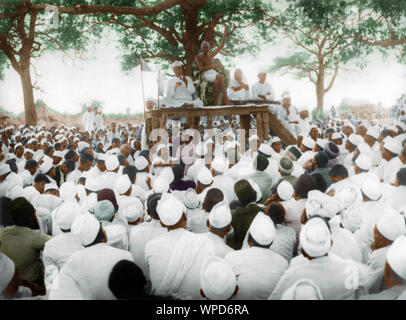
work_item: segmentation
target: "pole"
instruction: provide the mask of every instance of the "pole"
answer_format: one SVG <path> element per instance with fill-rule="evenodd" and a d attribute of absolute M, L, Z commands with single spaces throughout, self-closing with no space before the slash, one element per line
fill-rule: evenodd
<path fill-rule="evenodd" d="M 158 104 L 158 111 L 160 108 L 160 82 L 161 78 L 160 80 L 161 72 L 159 67 L 158 70 L 158 100 L 157 98 Z"/>
<path fill-rule="evenodd" d="M 145 111 L 146 113 L 145 106 L 146 102 L 145 101 L 144 84 L 143 78 L 143 74 L 142 63 L 141 56 L 139 56 L 140 65 L 141 75 L 142 90 L 143 98 L 144 115 L 144 120 L 145 118 Z"/>

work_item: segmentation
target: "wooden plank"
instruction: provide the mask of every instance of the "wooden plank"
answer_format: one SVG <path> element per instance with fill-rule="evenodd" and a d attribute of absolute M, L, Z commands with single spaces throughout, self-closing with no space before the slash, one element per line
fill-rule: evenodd
<path fill-rule="evenodd" d="M 208 117 L 208 119 L 217 116 L 221 116 L 240 115 L 241 119 L 241 128 L 246 129 L 248 136 L 250 117 L 251 114 L 255 115 L 257 119 L 257 128 L 258 134 L 262 139 L 267 140 L 269 136 L 269 128 L 271 128 L 278 137 L 287 145 L 296 144 L 296 140 L 294 137 L 273 114 L 268 112 L 268 106 L 262 105 L 251 105 L 247 106 L 236 106 L 216 108 L 206 107 L 195 109 L 175 108 L 146 111 L 145 118 L 151 120 L 152 129 L 162 125 L 159 120 L 163 119 L 186 117 L 188 118 L 188 124 L 193 128 L 197 128 L 199 117 Z M 146 120 L 146 125 L 149 126 L 150 122 Z"/>
<path fill-rule="evenodd" d="M 285 128 L 282 124 L 272 113 L 268 113 L 269 123 L 269 125 L 277 136 L 287 145 L 290 145 L 298 143 L 297 142 L 293 135 Z"/>

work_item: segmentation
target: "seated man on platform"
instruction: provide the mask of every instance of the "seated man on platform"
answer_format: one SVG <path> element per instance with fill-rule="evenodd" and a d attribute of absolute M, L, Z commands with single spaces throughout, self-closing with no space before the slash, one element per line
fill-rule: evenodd
<path fill-rule="evenodd" d="M 204 40 L 201 45 L 202 54 L 197 56 L 196 56 L 195 60 L 197 64 L 200 71 L 204 73 L 205 80 L 211 83 L 214 83 L 214 101 L 213 105 L 217 106 L 219 104 L 220 90 L 223 95 L 223 98 L 225 105 L 232 105 L 228 98 L 225 86 L 224 76 L 218 73 L 215 69 L 223 68 L 220 63 L 214 64 L 214 60 L 215 56 L 219 53 L 225 44 L 225 40 L 227 35 L 228 27 L 226 27 L 221 44 L 217 49 L 210 53 L 210 43 Z"/>
<path fill-rule="evenodd" d="M 245 77 L 240 69 L 236 69 L 234 73 L 234 77 L 231 81 L 229 89 L 229 99 L 233 101 L 244 101 L 249 100 L 250 96 L 248 83 Z"/>
<path fill-rule="evenodd" d="M 177 61 L 172 64 L 172 70 L 174 71 L 175 77 L 169 80 L 168 84 L 167 93 L 167 98 L 163 99 L 162 106 L 173 107 L 177 108 L 182 107 L 186 107 L 190 108 L 195 107 L 202 107 L 204 103 L 200 100 L 195 100 L 193 96 L 195 92 L 195 88 L 190 77 L 183 75 L 183 65 L 181 61 Z"/>
<path fill-rule="evenodd" d="M 267 74 L 265 69 L 260 69 L 257 74 L 259 81 L 252 86 L 252 99 L 257 100 L 264 100 L 271 101 L 275 100 L 275 94 L 273 90 L 271 85 L 267 82 L 266 83 Z"/>

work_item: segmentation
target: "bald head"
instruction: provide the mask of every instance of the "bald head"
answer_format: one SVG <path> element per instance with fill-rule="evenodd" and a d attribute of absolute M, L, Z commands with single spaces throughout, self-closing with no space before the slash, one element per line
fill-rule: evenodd
<path fill-rule="evenodd" d="M 120 148 L 120 153 L 126 158 L 128 158 L 131 153 L 131 146 L 128 144 L 123 144 Z"/>

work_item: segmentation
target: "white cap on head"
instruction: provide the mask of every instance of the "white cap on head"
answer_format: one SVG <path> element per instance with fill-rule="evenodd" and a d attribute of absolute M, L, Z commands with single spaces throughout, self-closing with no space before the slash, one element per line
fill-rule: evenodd
<path fill-rule="evenodd" d="M 0 279 L 0 295 L 6 290 L 14 276 L 15 272 L 15 265 L 13 261 L 6 255 L 0 252 L 0 268 L 1 272 Z"/>
<path fill-rule="evenodd" d="M 237 284 L 236 277 L 235 273 L 229 264 L 225 260 L 213 255 L 206 258 L 201 269 L 200 276 L 200 280 L 201 288 L 203 292 L 208 299 L 215 300 L 224 300 L 228 299 L 232 297 L 236 289 Z"/>
<path fill-rule="evenodd" d="M 305 207 L 307 216 L 310 217 L 317 215 L 328 218 L 333 218 L 342 208 L 342 204 L 332 197 L 318 190 L 311 190 L 308 194 L 307 201 Z"/>
<path fill-rule="evenodd" d="M 174 180 L 174 176 L 173 171 L 171 167 L 164 167 L 159 175 L 159 176 L 166 179 L 170 185 Z"/>
<path fill-rule="evenodd" d="M 349 142 L 354 145 L 357 146 L 361 144 L 363 139 L 362 138 L 360 135 L 355 134 L 351 134 L 348 138 Z"/>
<path fill-rule="evenodd" d="M 5 163 L 4 163 L 0 165 L 0 176 L 2 176 L 12 171 L 11 170 L 11 169 L 9 165 Z"/>
<path fill-rule="evenodd" d="M 47 183 L 46 185 L 45 183 L 44 192 L 46 192 L 52 190 L 58 190 L 59 192 L 59 189 L 56 183 Z"/>
<path fill-rule="evenodd" d="M 341 222 L 344 228 L 352 232 L 354 232 L 359 229 L 362 221 L 362 211 L 356 206 L 351 206 L 341 212 Z"/>
<path fill-rule="evenodd" d="M 312 138 L 308 137 L 307 137 L 303 139 L 302 144 L 307 148 L 313 150 L 315 146 L 315 142 Z"/>
<path fill-rule="evenodd" d="M 331 234 L 327 226 L 325 221 L 318 217 L 316 217 L 307 221 L 300 231 L 300 243 L 304 251 L 311 257 L 316 258 L 327 254 L 331 247 Z"/>
<path fill-rule="evenodd" d="M 262 197 L 262 192 L 258 184 L 251 179 L 247 179 L 247 180 L 254 190 L 255 190 L 256 194 L 256 202 L 260 201 Z"/>
<path fill-rule="evenodd" d="M 265 73 L 264 74 L 268 73 L 267 72 L 267 70 L 263 67 L 262 67 L 258 69 L 257 74 L 257 75 Z"/>
<path fill-rule="evenodd" d="M 290 200 L 293 196 L 294 192 L 294 188 L 293 188 L 292 184 L 285 180 L 278 185 L 277 189 L 277 193 L 279 197 L 282 201 L 286 201 Z"/>
<path fill-rule="evenodd" d="M 385 141 L 384 146 L 385 149 L 397 155 L 400 155 L 402 151 L 402 147 L 400 143 L 399 143 L 392 138 L 389 138 L 389 139 Z"/>
<path fill-rule="evenodd" d="M 87 142 L 83 141 L 79 141 L 78 144 L 78 150 L 80 153 L 83 149 L 87 148 L 90 148 L 90 146 Z"/>
<path fill-rule="evenodd" d="M 115 183 L 115 191 L 120 195 L 124 194 L 125 193 L 129 190 L 131 186 L 131 182 L 128 175 L 126 174 L 119 176 Z"/>
<path fill-rule="evenodd" d="M 250 229 L 249 227 L 249 232 L 254 240 L 261 245 L 269 245 L 273 243 L 276 237 L 276 233 L 274 224 L 270 217 L 266 215 L 262 212 L 258 212 L 251 224 Z"/>
<path fill-rule="evenodd" d="M 271 141 L 271 145 L 278 142 L 281 142 L 281 140 L 278 136 L 274 136 L 276 137 L 273 137 Z"/>
<path fill-rule="evenodd" d="M 197 175 L 198 180 L 201 184 L 206 186 L 211 184 L 213 181 L 213 177 L 210 171 L 207 167 L 203 167 L 199 170 L 198 177 Z"/>
<path fill-rule="evenodd" d="M 286 90 L 282 93 L 281 98 L 282 96 L 282 100 L 286 99 L 290 99 L 291 97 L 290 91 L 288 90 Z"/>
<path fill-rule="evenodd" d="M 216 173 L 218 173 L 222 174 L 223 173 L 227 170 L 228 166 L 226 159 L 225 159 L 221 157 L 215 157 L 212 162 L 211 167 Z"/>
<path fill-rule="evenodd" d="M 349 207 L 361 205 L 363 201 L 361 190 L 356 186 L 351 184 L 347 185 L 348 184 L 344 184 L 344 185 L 336 189 L 334 197 L 341 203 L 344 208 L 349 208 Z"/>
<path fill-rule="evenodd" d="M 371 158 L 363 154 L 360 154 L 355 161 L 355 165 L 359 168 L 363 170 L 369 171 L 372 167 L 372 163 Z"/>
<path fill-rule="evenodd" d="M 212 227 L 219 229 L 227 227 L 231 222 L 232 218 L 230 209 L 227 201 L 223 200 L 215 205 L 212 209 L 209 214 L 209 222 Z"/>
<path fill-rule="evenodd" d="M 366 135 L 368 135 L 372 137 L 376 140 L 378 139 L 380 133 L 378 127 L 374 126 L 375 127 L 371 127 L 367 130 Z"/>
<path fill-rule="evenodd" d="M 180 61 L 174 61 L 176 62 L 172 63 L 171 68 L 172 66 L 172 69 L 176 67 L 183 66 L 183 63 Z"/>
<path fill-rule="evenodd" d="M 60 197 L 63 201 L 74 200 L 77 192 L 76 185 L 72 182 L 66 182 L 62 184 L 59 191 L 60 191 Z"/>
<path fill-rule="evenodd" d="M 95 216 L 89 213 L 85 213 L 80 215 L 76 218 L 72 224 L 71 231 L 74 234 L 78 237 L 80 241 L 83 246 L 88 246 L 94 242 L 99 232 L 101 227 L 101 223 L 97 220 Z"/>
<path fill-rule="evenodd" d="M 189 188 L 184 194 L 184 199 L 183 201 L 186 208 L 191 209 L 195 209 L 200 206 L 200 201 L 198 196 L 196 192 L 193 188 Z"/>
<path fill-rule="evenodd" d="M 308 107 L 306 106 L 302 106 L 298 108 L 298 111 L 299 113 L 303 111 L 308 111 Z"/>
<path fill-rule="evenodd" d="M 392 125 L 388 125 L 386 128 L 387 130 L 394 131 L 396 134 L 398 132 L 398 128 L 396 126 Z"/>
<path fill-rule="evenodd" d="M 263 154 L 268 157 L 270 157 L 272 156 L 272 152 L 273 152 L 272 148 L 269 144 L 263 143 L 262 142 L 258 149 L 258 153 L 259 152 Z"/>
<path fill-rule="evenodd" d="M 317 137 L 316 143 L 318 146 L 324 149 L 326 144 L 326 140 L 318 138 Z"/>
<path fill-rule="evenodd" d="M 380 182 L 372 179 L 367 179 L 363 184 L 361 188 L 363 194 L 371 200 L 376 201 L 381 197 L 382 193 L 382 186 Z"/>
<path fill-rule="evenodd" d="M 97 178 L 87 178 L 85 184 L 85 188 L 90 191 L 92 192 L 96 192 L 99 191 L 100 188 L 99 181 Z"/>
<path fill-rule="evenodd" d="M 144 170 L 148 165 L 148 160 L 143 156 L 138 156 L 135 160 L 134 162 L 134 166 L 140 171 Z"/>
<path fill-rule="evenodd" d="M 170 194 L 163 194 L 161 199 L 158 202 L 156 210 L 162 223 L 167 226 L 172 226 L 179 222 L 185 212 L 185 208 L 182 202 L 179 201 L 174 195 Z"/>
<path fill-rule="evenodd" d="M 168 192 L 170 184 L 169 184 L 168 180 L 161 176 L 159 176 L 155 178 L 152 184 L 152 187 L 155 193 L 164 193 Z"/>
<path fill-rule="evenodd" d="M 118 158 L 116 155 L 108 155 L 105 161 L 105 165 L 107 170 L 110 171 L 116 170 L 120 165 Z"/>
<path fill-rule="evenodd" d="M 53 157 L 56 157 L 63 158 L 63 152 L 59 151 L 55 151 L 53 155 Z"/>
<path fill-rule="evenodd" d="M 406 280 L 406 235 L 401 235 L 396 239 L 390 247 L 387 253 L 386 258 L 387 263 L 388 263 L 393 271 L 403 279 Z"/>
<path fill-rule="evenodd" d="M 332 140 L 341 139 L 342 139 L 342 137 L 341 133 L 337 132 L 336 132 L 332 134 Z"/>
<path fill-rule="evenodd" d="M 379 218 L 376 224 L 377 229 L 381 234 L 383 236 L 387 239 L 393 241 L 401 235 L 405 234 L 406 229 L 405 225 L 405 221 L 404 217 L 394 210 L 390 208 L 386 208 L 382 215 Z"/>
<path fill-rule="evenodd" d="M 69 203 L 64 203 L 58 210 L 56 213 L 56 222 L 60 229 L 66 230 L 70 230 L 74 221 L 78 215 L 78 212 L 75 207 L 74 207 Z"/>
<path fill-rule="evenodd" d="M 41 173 L 45 174 L 49 172 L 53 166 L 53 162 L 47 158 L 44 158 L 44 162 L 40 165 L 39 169 Z"/>
<path fill-rule="evenodd" d="M 144 210 L 142 202 L 138 198 L 134 197 L 129 199 L 126 203 L 124 207 L 124 214 L 128 222 L 133 223 L 131 222 L 135 222 L 138 220 L 142 217 L 144 212 L 142 211 Z"/>

